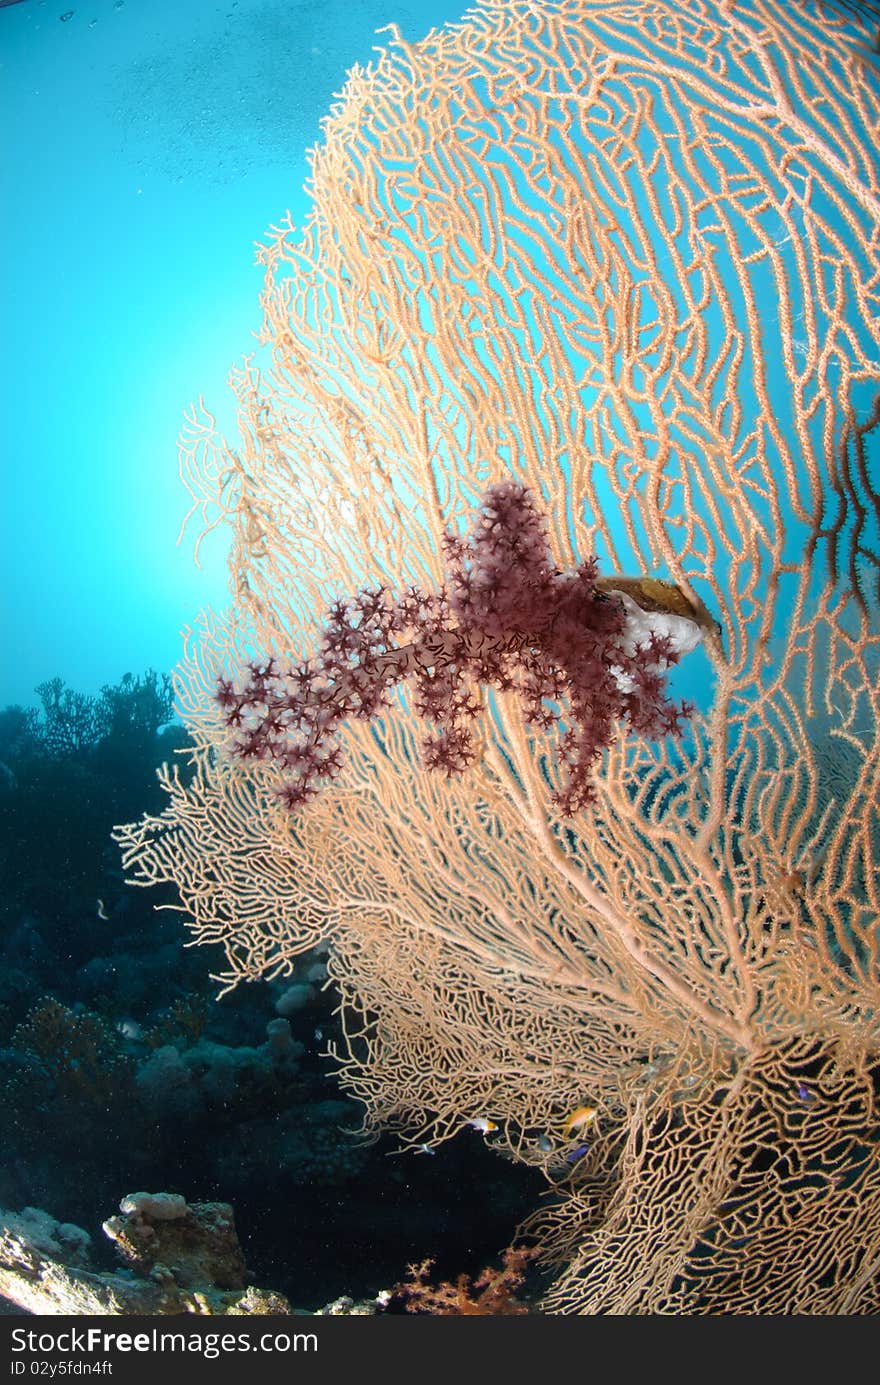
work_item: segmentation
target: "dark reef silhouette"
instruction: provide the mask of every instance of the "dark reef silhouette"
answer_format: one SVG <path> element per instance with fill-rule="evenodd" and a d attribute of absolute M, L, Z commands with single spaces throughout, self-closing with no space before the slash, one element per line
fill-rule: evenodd
<path fill-rule="evenodd" d="M 0 1178 L 0 1205 L 15 1212 L 32 1205 L 89 1230 L 100 1244 L 98 1227 L 122 1196 L 136 1188 L 168 1189 L 190 1198 L 220 1198 L 233 1202 L 245 1254 L 256 1273 L 301 1306 L 313 1308 L 341 1293 L 375 1293 L 403 1278 L 408 1263 L 431 1254 L 443 1275 L 475 1274 L 507 1244 L 541 1181 L 494 1156 L 473 1130 L 441 1149 L 436 1158 L 395 1157 L 392 1142 L 364 1145 L 352 1132 L 359 1123 L 359 1106 L 342 1093 L 323 1054 L 336 1024 L 322 956 L 315 953 L 293 978 L 243 987 L 216 1003 L 210 952 L 188 950 L 172 892 L 128 888 L 109 832 L 116 821 L 162 807 L 154 767 L 177 754 L 186 773 L 187 735 L 173 715 L 171 680 L 150 670 L 87 697 L 55 678 L 39 686 L 39 709 L 10 706 L 0 712 L 0 971 L 0 1095 L 6 1115 Z"/>

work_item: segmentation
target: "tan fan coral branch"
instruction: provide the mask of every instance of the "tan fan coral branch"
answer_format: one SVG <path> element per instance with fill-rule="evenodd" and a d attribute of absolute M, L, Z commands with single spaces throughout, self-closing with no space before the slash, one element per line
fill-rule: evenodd
<path fill-rule="evenodd" d="M 231 609 L 191 633 L 177 679 L 180 707 L 194 738 L 194 778 L 164 772 L 165 814 L 117 830 L 128 871 L 139 884 L 173 883 L 195 938 L 224 946 L 223 984 L 287 973 L 320 940 L 340 1002 L 337 1071 L 372 1131 L 393 1129 L 404 1147 L 440 1142 L 489 1117 L 498 1151 L 542 1169 L 552 1187 L 530 1230 L 558 1276 L 545 1301 L 554 1312 L 879 1312 L 880 1172 L 876 1092 L 880 1091 L 880 496 L 876 455 L 880 388 L 880 77 L 861 5 L 750 0 L 493 0 L 418 44 L 391 30 L 374 64 L 353 70 L 311 157 L 311 212 L 300 230 L 281 220 L 265 243 L 262 346 L 233 377 L 239 436 L 224 440 L 205 410 L 189 418 L 180 461 L 199 524 L 229 526 Z M 651 592 L 676 593 L 699 636 L 670 673 L 673 694 L 696 707 L 671 736 L 630 718 L 633 664 L 593 663 L 594 702 L 538 649 L 555 625 L 550 615 L 516 643 L 516 610 L 478 642 L 449 603 L 452 577 L 500 484 L 543 517 L 548 557 L 528 570 L 557 594 L 578 581 L 595 623 L 576 626 L 590 657 L 651 613 Z M 292 814 L 278 801 L 278 760 L 293 770 L 321 742 L 335 707 L 326 778 Z M 423 759 L 431 716 L 455 692 L 459 757 Z M 603 731 L 582 799 L 565 798 L 584 722 Z M 534 613 L 535 589 L 514 586 L 527 568 L 518 549 L 492 593 Z M 363 671 L 394 671 L 377 701 L 359 704 Z M 571 1115 L 588 1105 L 596 1126 L 573 1139 Z M 250 698 L 250 742 L 231 724 Z M 357 657 L 333 664 L 328 637 Z"/>

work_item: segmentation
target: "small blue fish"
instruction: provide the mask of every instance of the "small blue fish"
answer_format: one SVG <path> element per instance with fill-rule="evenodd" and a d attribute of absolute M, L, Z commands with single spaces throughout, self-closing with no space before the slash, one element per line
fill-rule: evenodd
<path fill-rule="evenodd" d="M 566 1162 L 573 1164 L 580 1160 L 588 1151 L 590 1147 L 589 1144 L 584 1143 L 577 1146 L 566 1155 Z"/>
<path fill-rule="evenodd" d="M 800 1100 L 806 1102 L 810 1102 L 814 1100 L 814 1095 L 804 1083 L 799 1083 L 797 1090 L 797 1095 Z"/>

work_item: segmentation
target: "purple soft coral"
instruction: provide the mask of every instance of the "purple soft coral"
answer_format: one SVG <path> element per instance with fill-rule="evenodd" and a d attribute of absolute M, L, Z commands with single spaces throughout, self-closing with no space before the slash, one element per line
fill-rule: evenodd
<path fill-rule="evenodd" d="M 386 588 L 366 589 L 330 608 L 319 654 L 285 669 L 274 660 L 250 665 L 241 691 L 229 680 L 219 681 L 217 694 L 240 757 L 274 761 L 284 778 L 279 797 L 290 810 L 312 798 L 341 769 L 340 726 L 349 718 L 371 719 L 390 703 L 390 690 L 405 678 L 413 681 L 416 712 L 436 728 L 422 743 L 426 766 L 451 774 L 463 772 L 475 757 L 471 724 L 482 707 L 476 687 L 482 683 L 519 692 L 528 722 L 547 731 L 562 715 L 568 724 L 560 745 L 568 776 L 554 799 L 563 814 L 571 815 L 594 799 L 590 768 L 613 739 L 615 720 L 626 719 L 637 734 L 652 739 L 679 733 L 690 708 L 669 702 L 661 669 L 679 657 L 669 638 L 649 632 L 643 644 L 633 640 L 625 597 L 597 588 L 597 563 L 592 557 L 570 573 L 557 570 L 550 555 L 545 522 L 526 487 L 507 480 L 487 489 L 473 531 L 464 539 L 447 534 L 444 545 L 448 582 L 436 593 L 414 587 L 395 599 Z"/>

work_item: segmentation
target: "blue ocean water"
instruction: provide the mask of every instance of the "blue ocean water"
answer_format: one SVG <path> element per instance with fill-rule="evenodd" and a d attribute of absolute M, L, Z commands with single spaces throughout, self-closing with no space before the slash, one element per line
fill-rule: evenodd
<path fill-rule="evenodd" d="M 305 215 L 306 151 L 319 137 L 319 124 L 352 64 L 369 62 L 379 27 L 393 22 L 413 41 L 463 11 L 459 0 L 203 0 L 90 0 L 84 5 L 24 0 L 0 9 L 0 316 L 0 367 L 4 488 L 0 580 L 0 703 L 35 704 L 35 686 L 56 674 L 87 695 L 131 670 L 172 668 L 181 654 L 179 632 L 207 604 L 223 603 L 225 585 L 223 540 L 202 550 L 203 571 L 193 566 L 191 540 L 174 546 L 187 498 L 177 476 L 176 440 L 185 407 L 201 393 L 224 421 L 227 372 L 246 351 L 259 324 L 260 271 L 254 266 L 252 245 L 289 209 L 295 221 Z"/>

